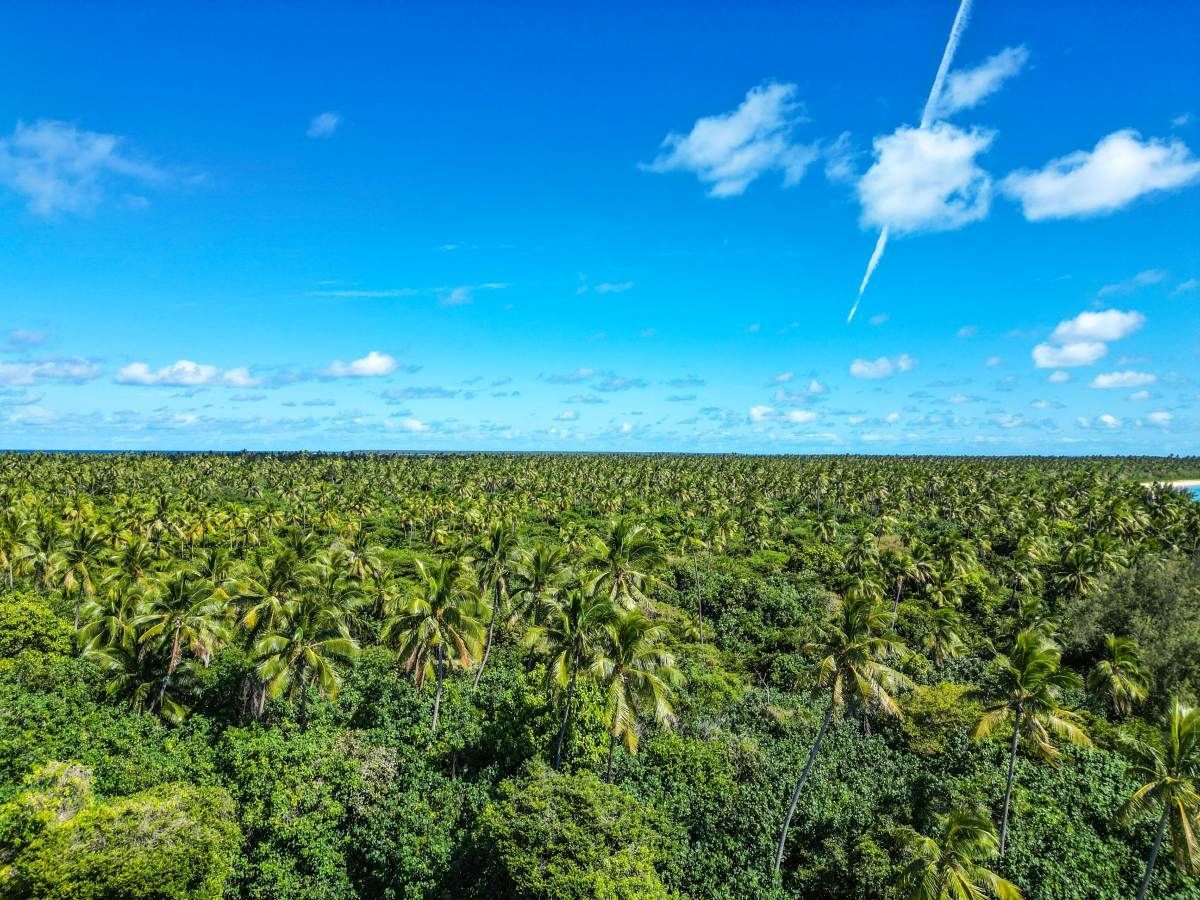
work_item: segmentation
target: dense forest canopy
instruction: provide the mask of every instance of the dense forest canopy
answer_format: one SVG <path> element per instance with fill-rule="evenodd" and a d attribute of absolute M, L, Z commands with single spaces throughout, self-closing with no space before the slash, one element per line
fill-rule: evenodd
<path fill-rule="evenodd" d="M 0 897 L 578 898 L 1200 897 L 1200 503 L 1158 482 L 1200 475 L 1198 458 L 761 457 L 656 455 L 0 454 Z"/>

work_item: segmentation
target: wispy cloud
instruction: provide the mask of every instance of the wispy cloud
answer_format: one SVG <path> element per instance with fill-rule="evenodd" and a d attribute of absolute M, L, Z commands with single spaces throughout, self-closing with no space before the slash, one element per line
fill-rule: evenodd
<path fill-rule="evenodd" d="M 1123 389 L 1141 387 L 1157 382 L 1157 376 L 1151 373 L 1128 370 L 1097 375 L 1092 381 L 1090 387 L 1104 389 Z"/>
<path fill-rule="evenodd" d="M 332 111 L 327 111 L 314 116 L 310 122 L 306 132 L 308 138 L 327 138 L 333 136 L 341 124 L 341 117 L 339 113 Z"/>
<path fill-rule="evenodd" d="M 1025 217 L 1031 221 L 1061 218 L 1079 218 L 1112 213 L 1148 194 L 1181 188 L 1200 179 L 1200 162 L 1180 140 L 1142 139 L 1137 131 L 1125 129 L 1102 138 L 1091 151 L 1079 151 L 1051 161 L 1040 170 L 1021 170 L 1008 175 L 1002 183 L 1002 190 L 1021 204 Z"/>
<path fill-rule="evenodd" d="M 974 107 L 1000 89 L 1004 82 L 1018 74 L 1028 61 L 1029 55 L 1025 46 L 1006 47 L 976 67 L 952 72 L 948 76 L 941 96 L 935 103 L 935 116 L 946 117 L 960 111 Z"/>
<path fill-rule="evenodd" d="M 1101 297 L 1130 294 L 1143 287 L 1160 283 L 1166 279 L 1168 273 L 1160 269 L 1143 270 L 1130 278 L 1120 282 L 1105 285 L 1098 290 L 1097 296 Z"/>
<path fill-rule="evenodd" d="M 0 184 L 24 197 L 30 212 L 43 218 L 60 213 L 89 213 L 101 204 L 107 188 L 123 186 L 127 189 L 159 184 L 167 180 L 167 173 L 156 165 L 139 158 L 128 150 L 128 142 L 120 136 L 83 130 L 67 122 L 52 120 L 40 120 L 31 125 L 19 121 L 9 136 L 0 139 Z"/>
<path fill-rule="evenodd" d="M 94 361 L 76 357 L 50 357 L 41 359 L 17 362 L 0 362 L 0 384 L 9 385 L 27 385 L 46 381 L 76 383 L 81 383 L 98 377 L 102 370 L 100 365 Z"/>
<path fill-rule="evenodd" d="M 750 90 L 741 104 L 731 112 L 698 119 L 688 134 L 671 133 L 663 140 L 661 152 L 651 163 L 640 166 L 647 171 L 661 173 L 680 171 L 693 172 L 708 188 L 711 197 L 730 197 L 742 194 L 753 181 L 770 171 L 782 171 L 785 186 L 793 185 L 801 179 L 807 167 L 818 155 L 817 147 L 793 143 L 790 136 L 796 125 L 804 120 L 802 106 L 795 98 L 798 89 L 792 84 L 767 83 Z"/>

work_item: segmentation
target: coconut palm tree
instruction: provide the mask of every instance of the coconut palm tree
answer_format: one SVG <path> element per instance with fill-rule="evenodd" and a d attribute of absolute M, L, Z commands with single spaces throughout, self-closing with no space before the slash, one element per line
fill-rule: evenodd
<path fill-rule="evenodd" d="M 592 674 L 593 666 L 609 626 L 615 620 L 616 606 L 597 581 L 587 586 L 574 585 L 558 597 L 550 608 L 543 624 L 532 626 L 524 642 L 546 659 L 546 683 L 552 694 L 562 699 L 562 715 L 555 743 L 554 769 L 560 769 L 564 743 L 571 724 L 578 681 Z"/>
<path fill-rule="evenodd" d="M 508 580 L 511 573 L 513 555 L 516 549 L 516 533 L 511 523 L 498 521 L 492 523 L 476 543 L 473 553 L 482 595 L 488 597 L 488 623 L 483 655 L 472 686 L 478 686 L 490 655 L 497 619 L 504 620 L 508 613 L 509 595 Z"/>
<path fill-rule="evenodd" d="M 901 870 L 896 886 L 899 895 L 907 900 L 981 900 L 989 895 L 1004 900 L 1020 900 L 1022 894 L 1016 885 L 986 868 L 985 863 L 998 855 L 998 836 L 993 823 L 981 813 L 956 811 L 937 817 L 937 836 L 930 837 L 911 832 L 905 836 L 904 844 L 910 858 Z"/>
<path fill-rule="evenodd" d="M 1200 709 L 1186 706 L 1175 699 L 1162 727 L 1161 746 L 1126 738 L 1122 742 L 1122 748 L 1131 760 L 1130 775 L 1139 781 L 1140 785 L 1125 803 L 1120 815 L 1127 822 L 1151 812 L 1159 813 L 1158 825 L 1137 895 L 1138 900 L 1145 900 L 1159 852 L 1169 827 L 1174 860 L 1181 872 L 1200 875 L 1200 738 Z"/>
<path fill-rule="evenodd" d="M 475 615 L 477 589 L 465 558 L 451 557 L 430 565 L 417 561 L 417 573 L 421 582 L 419 592 L 409 600 L 402 611 L 384 624 L 381 641 L 396 651 L 398 661 L 421 690 L 431 674 L 436 682 L 429 741 L 431 745 L 436 733 L 447 666 L 467 668 L 478 653 L 484 628 Z"/>
<path fill-rule="evenodd" d="M 636 753 L 639 739 L 638 722 L 647 712 L 657 722 L 669 726 L 673 719 L 672 697 L 674 688 L 680 685 L 683 679 L 672 654 L 660 647 L 667 630 L 650 621 L 640 609 L 620 610 L 608 627 L 608 637 L 595 663 L 596 672 L 606 692 L 609 738 L 606 779 L 610 779 L 615 746 L 619 739 L 631 755 Z"/>
<path fill-rule="evenodd" d="M 143 612 L 132 623 L 139 634 L 139 643 L 145 646 L 157 643 L 166 650 L 165 670 L 162 675 L 156 697 L 149 705 L 151 709 L 161 709 L 172 679 L 182 660 L 185 651 L 205 666 L 226 638 L 225 619 L 225 599 L 222 593 L 187 569 L 180 568 L 149 590 Z"/>
<path fill-rule="evenodd" d="M 1018 633 L 1011 653 L 997 657 L 996 664 L 999 671 L 999 694 L 994 703 L 983 711 L 972 732 L 972 737 L 977 740 L 985 739 L 1003 727 L 1011 725 L 1011 739 L 1000 833 L 1000 856 L 1005 853 L 1016 759 L 1020 740 L 1024 737 L 1028 751 L 1045 761 L 1054 762 L 1061 755 L 1054 742 L 1057 737 L 1079 746 L 1090 746 L 1090 740 L 1081 726 L 1077 715 L 1061 705 L 1062 691 L 1082 687 L 1080 677 L 1062 666 L 1060 649 L 1043 631 L 1025 630 Z"/>
<path fill-rule="evenodd" d="M 1105 640 L 1106 658 L 1099 661 L 1088 675 L 1088 688 L 1107 697 L 1114 713 L 1119 716 L 1128 716 L 1132 711 L 1133 705 L 1146 699 L 1149 693 L 1148 678 L 1142 663 L 1141 654 L 1136 642 L 1129 638 L 1108 635 Z"/>
<path fill-rule="evenodd" d="M 554 599 L 565 586 L 575 579 L 574 573 L 567 567 L 567 551 L 565 547 L 552 546 L 538 541 L 531 549 L 518 548 L 513 558 L 513 584 L 514 616 L 527 617 L 535 624 L 540 622 L 544 609 L 544 604 Z"/>
<path fill-rule="evenodd" d="M 640 602 L 649 606 L 652 602 L 644 591 L 654 581 L 654 571 L 664 564 L 665 558 L 657 538 L 646 525 L 634 522 L 629 516 L 610 522 L 609 531 L 599 545 L 592 560 L 600 570 L 594 581 L 598 589 L 605 591 L 611 601 L 620 603 L 627 608 Z"/>
<path fill-rule="evenodd" d="M 909 679 L 884 661 L 889 657 L 901 653 L 905 647 L 888 629 L 888 614 L 878 602 L 862 596 L 851 596 L 836 602 L 829 620 L 820 630 L 817 640 L 805 648 L 818 656 L 811 673 L 812 689 L 828 694 L 822 721 L 803 770 L 792 793 L 791 801 L 783 822 L 774 863 L 774 872 L 778 873 L 782 864 L 787 835 L 801 793 L 810 775 L 822 741 L 833 719 L 847 703 L 852 703 L 864 714 L 873 709 L 897 717 L 903 714 L 894 692 L 911 685 Z"/>
<path fill-rule="evenodd" d="M 266 686 L 269 697 L 278 697 L 286 692 L 290 698 L 299 695 L 299 721 L 301 730 L 306 730 L 308 721 L 308 695 L 310 686 L 315 687 L 321 697 L 336 698 L 342 681 L 338 666 L 340 662 L 352 660 L 358 651 L 358 644 L 349 634 L 342 610 L 329 604 L 322 596 L 302 595 L 285 603 L 282 617 L 271 631 L 262 635 L 254 645 L 253 654 L 257 661 L 257 675 Z"/>
<path fill-rule="evenodd" d="M 929 629 L 923 640 L 924 645 L 935 665 L 939 668 L 943 667 L 948 659 L 958 657 L 965 648 L 962 634 L 964 626 L 962 616 L 955 608 L 947 606 L 933 609 L 930 615 Z"/>

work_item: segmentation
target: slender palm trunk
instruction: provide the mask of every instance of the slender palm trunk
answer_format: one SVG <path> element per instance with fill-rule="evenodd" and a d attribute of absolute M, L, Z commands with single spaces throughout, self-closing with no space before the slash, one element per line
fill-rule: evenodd
<path fill-rule="evenodd" d="M 804 770 L 794 789 L 789 807 L 782 828 L 774 864 L 774 873 L 778 873 L 781 867 L 788 831 L 800 796 L 804 786 L 810 775 L 822 740 L 830 724 L 834 710 L 832 697 L 824 715 L 820 728 L 809 753 Z"/>
<path fill-rule="evenodd" d="M 444 675 L 444 646 L 440 643 L 437 648 L 437 657 L 436 674 L 437 678 L 429 743 L 432 746 L 436 731 L 439 716 L 441 699 L 443 691 Z"/>
<path fill-rule="evenodd" d="M 1005 852 L 1009 817 L 1011 805 L 1011 797 L 1015 768 L 1015 762 L 1017 754 L 1020 724 L 1023 710 L 1018 705 L 1015 715 L 1013 733 L 1010 749 L 1010 756 L 1006 780 L 1006 788 L 1000 833 L 999 854 L 1002 859 Z"/>
<path fill-rule="evenodd" d="M 894 629 L 898 613 L 898 608 L 905 580 L 902 576 L 898 581 L 896 593 L 894 599 L 890 627 Z"/>
<path fill-rule="evenodd" d="M 166 692 L 167 692 L 170 680 L 178 664 L 180 649 L 180 634 L 178 628 L 176 628 L 172 644 L 172 651 L 168 661 L 167 671 L 161 683 L 156 700 L 155 707 L 161 711 Z"/>
<path fill-rule="evenodd" d="M 487 632 L 484 650 L 480 666 L 476 673 L 473 683 L 473 688 L 477 688 L 487 663 L 492 645 L 497 613 L 500 607 L 501 595 L 501 586 L 498 579 L 494 589 L 495 593 L 492 611 Z"/>
<path fill-rule="evenodd" d="M 1147 894 L 1158 854 L 1164 839 L 1165 833 L 1169 818 L 1170 807 L 1164 803 L 1164 807 L 1157 831 L 1155 840 L 1152 846 L 1137 896 L 1137 900 L 1144 900 Z"/>
<path fill-rule="evenodd" d="M 299 716 L 301 731 L 303 732 L 307 730 L 308 718 L 308 690 L 307 675 L 308 667 L 306 662 L 301 669 L 299 681 L 300 681 L 300 693 Z"/>
<path fill-rule="evenodd" d="M 566 697 L 564 712 L 556 742 L 554 767 L 556 771 L 561 769 L 561 762 L 563 746 L 570 721 L 576 682 L 577 666 L 577 659 L 573 659 L 573 667 Z"/>
<path fill-rule="evenodd" d="M 616 735 L 610 732 L 607 759 L 605 781 L 611 783 L 612 777 L 612 769 L 616 740 Z"/>

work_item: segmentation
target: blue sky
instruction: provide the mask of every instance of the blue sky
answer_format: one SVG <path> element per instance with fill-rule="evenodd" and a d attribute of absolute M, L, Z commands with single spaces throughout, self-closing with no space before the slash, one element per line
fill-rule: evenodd
<path fill-rule="evenodd" d="M 1193 4 L 974 3 L 924 128 L 920 122 L 959 4 L 940 2 L 831 4 L 364 5 L 46 6 L 8 9 L 0 50 L 0 447 L 75 449 L 530 449 L 791 452 L 1200 453 L 1200 13 Z M 846 321 L 882 225 L 891 235 L 853 322 Z"/>

